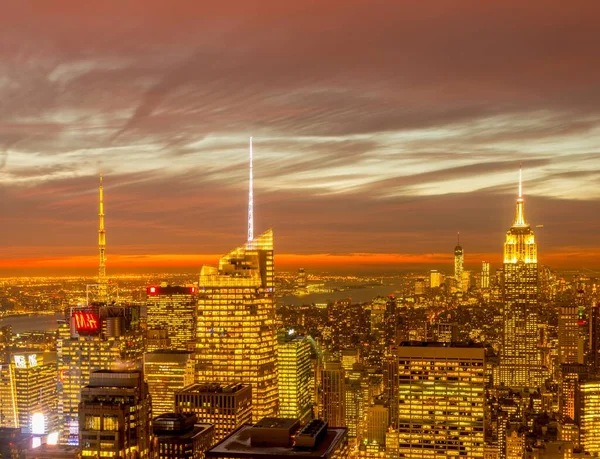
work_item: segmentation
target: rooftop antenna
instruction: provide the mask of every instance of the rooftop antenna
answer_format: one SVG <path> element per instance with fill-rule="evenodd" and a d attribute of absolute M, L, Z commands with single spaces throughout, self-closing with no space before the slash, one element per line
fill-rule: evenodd
<path fill-rule="evenodd" d="M 249 242 L 253 241 L 253 156 L 252 137 L 250 137 L 249 146 L 249 193 L 248 216 L 248 240 Z"/>
<path fill-rule="evenodd" d="M 520 163 L 519 176 L 519 194 L 518 196 L 521 200 L 522 196 L 522 163 Z"/>

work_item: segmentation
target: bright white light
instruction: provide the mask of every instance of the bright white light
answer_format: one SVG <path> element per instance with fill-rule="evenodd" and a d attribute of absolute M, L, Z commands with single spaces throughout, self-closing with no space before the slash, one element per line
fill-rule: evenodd
<path fill-rule="evenodd" d="M 51 432 L 53 433 L 49 433 L 47 437 L 47 444 L 50 445 L 57 445 L 59 436 L 58 432 Z"/>
<path fill-rule="evenodd" d="M 33 437 L 32 440 L 32 448 L 36 448 L 40 446 L 41 446 L 41 437 Z"/>
<path fill-rule="evenodd" d="M 32 426 L 32 433 L 37 435 L 44 434 L 45 432 L 45 417 L 43 413 L 33 413 L 31 422 Z"/>
<path fill-rule="evenodd" d="M 294 329 L 291 329 L 288 331 L 288 335 L 292 335 L 296 332 L 295 331 Z"/>

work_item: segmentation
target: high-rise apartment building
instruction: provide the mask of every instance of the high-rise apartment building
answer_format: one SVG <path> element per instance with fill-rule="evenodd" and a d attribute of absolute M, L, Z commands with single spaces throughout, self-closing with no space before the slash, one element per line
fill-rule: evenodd
<path fill-rule="evenodd" d="M 199 282 L 197 331 L 196 335 L 197 381 L 218 382 L 224 384 L 240 382 L 251 385 L 253 396 L 253 416 L 255 421 L 267 416 L 274 416 L 278 409 L 276 316 L 274 294 L 273 233 L 269 230 L 222 257 L 218 268 L 202 266 Z"/>
<path fill-rule="evenodd" d="M 296 418 L 302 420 L 308 420 L 312 414 L 312 402 L 315 384 L 312 371 L 312 354 L 311 343 L 307 337 L 291 334 L 281 334 L 278 339 L 279 416 L 287 418 Z"/>
<path fill-rule="evenodd" d="M 83 458 L 89 457 L 146 458 L 153 457 L 151 439 L 152 411 L 150 397 L 140 371 L 122 371 L 100 370 L 93 372 L 90 376 L 89 384 L 82 389 L 79 407 L 79 441 Z"/>
<path fill-rule="evenodd" d="M 183 350 L 162 350 L 160 351 L 155 351 L 144 354 L 144 377 L 147 383 L 149 393 L 152 399 L 153 415 L 160 415 L 173 412 L 175 408 L 175 393 L 194 383 L 194 361 L 191 353 Z"/>
<path fill-rule="evenodd" d="M 460 244 L 460 238 L 458 233 L 457 236 L 457 244 L 454 250 L 454 277 L 456 285 L 456 290 L 459 292 L 463 292 L 463 281 L 464 259 L 464 252 L 463 248 Z"/>
<path fill-rule="evenodd" d="M 93 305 L 89 308 L 73 308 L 68 317 L 69 323 L 59 326 L 57 344 L 58 366 L 58 409 L 59 423 L 62 427 L 62 440 L 70 444 L 78 444 L 79 419 L 77 412 L 82 388 L 89 383 L 90 374 L 97 370 L 107 370 L 117 366 L 133 368 L 141 368 L 143 352 L 143 337 L 139 328 L 139 311 L 138 307 Z"/>
<path fill-rule="evenodd" d="M 413 458 L 442 455 L 449 457 L 483 458 L 484 444 L 484 408 L 485 404 L 484 383 L 484 348 L 469 346 L 445 346 L 439 343 L 405 343 L 392 351 L 398 365 L 398 450 L 400 457 Z"/>
<path fill-rule="evenodd" d="M 169 349 L 186 350 L 193 350 L 196 330 L 196 300 L 197 286 L 172 286 L 163 284 L 159 286 L 150 286 L 146 288 L 147 296 L 147 327 L 149 331 L 158 330 L 167 330 L 167 334 L 170 341 Z M 151 340 L 148 346 L 148 351 L 159 350 L 154 348 L 154 344 Z"/>
<path fill-rule="evenodd" d="M 175 411 L 179 413 L 192 413 L 196 415 L 197 422 L 213 424 L 215 442 L 219 441 L 239 427 L 252 421 L 252 392 L 250 386 L 238 383 L 232 383 L 227 385 L 213 384 L 195 384 L 185 388 L 175 394 Z"/>
<path fill-rule="evenodd" d="M 361 441 L 364 436 L 366 429 L 366 409 L 369 404 L 369 388 L 367 371 L 364 365 L 360 363 L 356 363 L 350 371 L 345 371 L 345 425 L 348 429 L 348 436 L 351 441 Z"/>
<path fill-rule="evenodd" d="M 344 368 L 340 362 L 325 361 L 321 371 L 321 381 L 320 400 L 321 406 L 319 410 L 322 419 L 332 426 L 341 427 L 345 427 L 346 423 L 345 402 L 346 404 L 345 385 L 345 373 Z"/>
<path fill-rule="evenodd" d="M 538 314 L 538 281 L 537 248 L 534 233 L 525 218 L 521 184 L 520 180 L 519 185 L 519 196 L 517 200 L 515 220 L 507 233 L 504 247 L 503 286 L 502 297 L 504 305 L 504 324 L 502 348 L 500 350 L 499 382 L 509 387 L 539 387 L 545 378 L 539 347 Z"/>

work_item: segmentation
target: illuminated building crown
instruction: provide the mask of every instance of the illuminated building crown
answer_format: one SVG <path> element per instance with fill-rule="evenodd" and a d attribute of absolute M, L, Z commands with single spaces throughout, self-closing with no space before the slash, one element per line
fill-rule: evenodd
<path fill-rule="evenodd" d="M 537 247 L 533 230 L 527 222 L 524 213 L 524 201 L 522 193 L 522 168 L 519 171 L 519 192 L 516 207 L 516 214 L 513 224 L 507 233 L 504 248 L 504 263 L 537 263 Z"/>

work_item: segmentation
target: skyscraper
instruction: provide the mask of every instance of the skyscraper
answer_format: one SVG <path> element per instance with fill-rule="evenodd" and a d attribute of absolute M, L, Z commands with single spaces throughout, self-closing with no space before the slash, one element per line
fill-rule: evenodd
<path fill-rule="evenodd" d="M 397 448 L 401 458 L 445 457 L 483 458 L 484 442 L 484 408 L 485 404 L 484 383 L 484 351 L 483 347 L 465 346 L 444 346 L 438 343 L 416 343 L 416 345 L 403 345 L 394 349 L 393 354 L 398 366 L 398 443 Z M 389 420 L 393 426 L 395 421 Z"/>
<path fill-rule="evenodd" d="M 152 399 L 153 415 L 157 416 L 167 413 L 173 413 L 175 406 L 175 393 L 180 390 L 194 383 L 194 371 L 192 354 L 186 351 L 180 350 L 162 350 L 151 352 L 144 354 L 144 378 L 147 383 L 149 393 Z"/>
<path fill-rule="evenodd" d="M 7 395 L 2 402 L 1 410 L 3 417 L 13 421 L 15 427 L 20 427 L 23 433 L 29 433 L 44 434 L 55 428 L 57 423 L 56 400 L 56 385 L 57 373 L 55 352 L 14 352 L 9 355 L 10 365 L 1 366 L 0 371 L 5 374 L 0 377 L 10 385 L 2 389 Z M 5 422 L 0 422 L 1 426 Z"/>
<path fill-rule="evenodd" d="M 215 442 L 219 441 L 241 426 L 251 422 L 252 416 L 252 394 L 250 386 L 238 383 L 225 385 L 215 384 L 195 384 L 178 391 L 175 396 L 175 412 L 180 413 L 195 413 L 198 422 L 214 425 L 214 436 Z"/>
<path fill-rule="evenodd" d="M 537 248 L 533 231 L 525 218 L 521 179 L 520 177 L 515 219 L 507 233 L 504 248 L 503 281 L 504 325 L 502 347 L 500 351 L 500 362 L 499 381 L 510 387 L 538 387 L 545 378 L 541 360 L 541 354 L 538 348 L 538 281 Z"/>
<path fill-rule="evenodd" d="M 579 418 L 580 426 L 580 443 L 585 452 L 596 456 L 600 455 L 600 379 L 591 379 L 580 383 L 580 414 Z"/>
<path fill-rule="evenodd" d="M 346 404 L 345 383 L 345 373 L 344 368 L 340 362 L 332 362 L 326 361 L 321 371 L 321 395 L 320 399 L 322 407 L 319 411 L 322 419 L 332 426 L 339 427 L 345 427 L 346 423 L 345 402 Z"/>
<path fill-rule="evenodd" d="M 579 340 L 578 309 L 576 305 L 569 305 L 559 307 L 558 324 L 558 341 L 559 363 L 562 364 L 583 363 L 583 353 L 579 354 Z"/>
<path fill-rule="evenodd" d="M 463 274 L 464 256 L 464 252 L 462 247 L 460 244 L 460 235 L 461 234 L 457 233 L 457 244 L 454 250 L 454 277 L 456 284 L 456 289 L 459 293 L 463 291 Z"/>
<path fill-rule="evenodd" d="M 82 389 L 79 410 L 80 445 L 82 450 L 82 457 L 98 457 L 143 458 L 154 457 L 151 453 L 151 422 L 152 416 L 151 401 L 140 371 L 114 371 L 106 370 L 93 372 L 88 385 Z"/>
<path fill-rule="evenodd" d="M 248 242 L 221 257 L 218 268 L 203 265 L 199 281 L 197 331 L 196 336 L 197 382 L 216 382 L 224 384 L 241 382 L 252 386 L 253 418 L 256 422 L 266 416 L 276 416 L 278 409 L 276 314 L 275 309 L 273 230 L 269 230 L 254 238 L 253 212 L 252 137 L 250 143 L 250 160 L 248 226 Z"/>
<path fill-rule="evenodd" d="M 486 261 L 483 261 L 482 264 L 481 279 L 481 283 L 480 288 L 483 289 L 488 289 L 490 286 L 490 263 Z"/>
<path fill-rule="evenodd" d="M 273 232 L 269 230 L 258 237 L 235 249 L 221 258 L 218 268 L 203 266 L 200 275 L 198 301 L 198 316 L 196 340 L 197 382 L 216 382 L 224 384 L 238 382 L 251 384 L 253 395 L 253 419 L 257 421 L 263 417 L 276 415 L 278 402 L 277 368 L 274 289 L 273 252 Z"/>
<path fill-rule="evenodd" d="M 286 334 L 281 334 L 278 340 L 278 370 L 279 402 L 279 416 L 287 418 L 296 418 L 302 420 L 310 418 L 312 411 L 312 401 L 314 390 L 314 380 L 312 376 L 312 357 L 311 344 L 308 337 Z"/>
<path fill-rule="evenodd" d="M 143 353 L 143 341 L 139 326 L 139 310 L 134 307 L 113 307 L 92 305 L 88 308 L 72 308 L 68 318 L 70 323 L 64 324 L 59 327 L 57 343 L 58 367 L 58 408 L 59 422 L 62 427 L 62 439 L 72 444 L 77 444 L 79 423 L 77 414 L 81 391 L 89 382 L 90 374 L 97 370 L 108 370 L 121 363 L 136 367 L 141 364 Z"/>
<path fill-rule="evenodd" d="M 193 349 L 196 330 L 196 300 L 197 286 L 173 286 L 165 285 L 147 287 L 147 327 L 151 337 L 156 330 L 166 330 L 170 342 L 169 349 L 185 350 Z M 157 350 L 151 340 L 148 346 L 148 351 Z"/>

